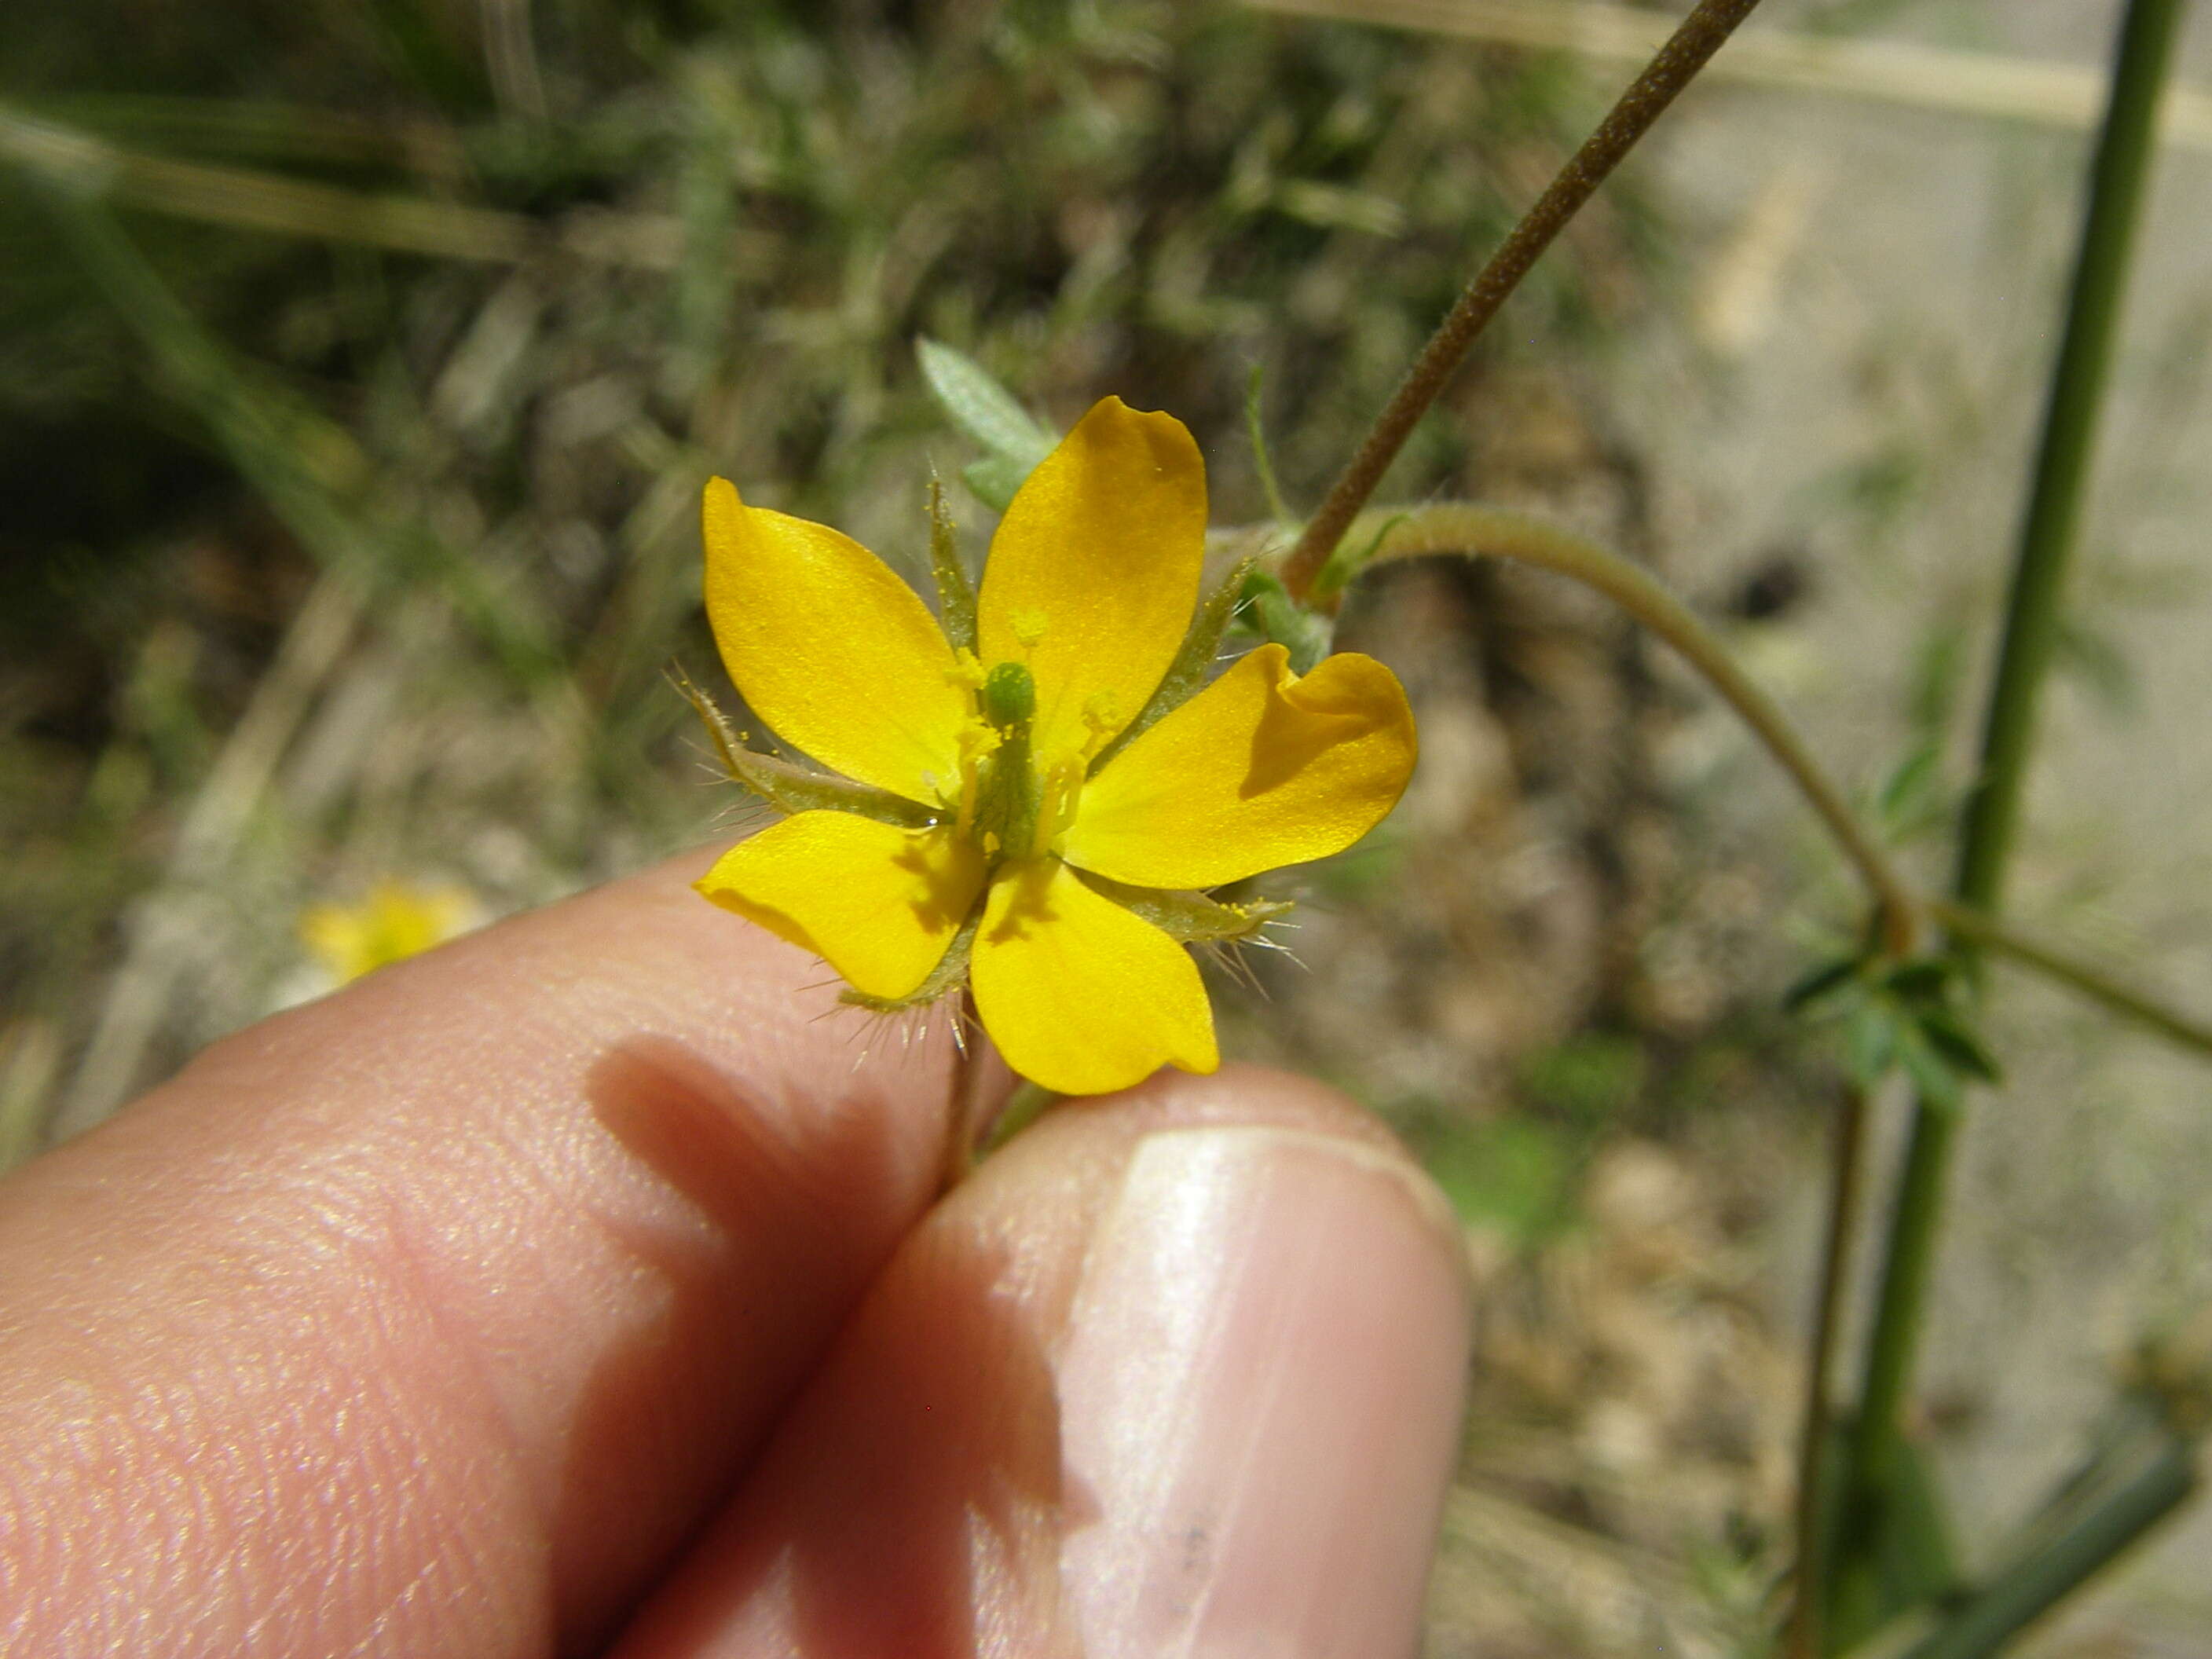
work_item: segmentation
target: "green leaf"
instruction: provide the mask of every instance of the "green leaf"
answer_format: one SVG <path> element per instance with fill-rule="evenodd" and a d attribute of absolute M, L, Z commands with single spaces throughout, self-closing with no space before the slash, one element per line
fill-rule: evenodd
<path fill-rule="evenodd" d="M 1906 1001 L 1916 1003 L 1941 1001 L 1958 976 L 1960 967 L 1955 959 L 1946 957 L 1926 957 L 1905 963 L 1891 971 L 1885 978 L 1885 985 L 1895 994 Z"/>
<path fill-rule="evenodd" d="M 1953 1534 L 1933 1474 L 1917 1444 L 1900 1440 L 1873 1470 L 1874 1487 L 1855 1495 L 1832 1485 L 1836 1499 L 1823 1519 L 1829 1597 L 1823 1620 L 1826 1651 L 1850 1651 L 1901 1615 L 1921 1606 L 1942 1601 L 1955 1592 L 1961 1582 Z M 1850 1431 L 1849 1418 L 1833 1425 L 1832 1480 L 1839 1482 Z"/>
<path fill-rule="evenodd" d="M 1885 818 L 1893 821 L 1916 816 L 1916 810 L 1924 800 L 1934 781 L 1940 755 L 1933 742 L 1918 744 L 1896 768 L 1884 783 L 1878 798 L 1878 809 Z"/>
<path fill-rule="evenodd" d="M 1963 1092 L 1960 1073 L 1930 1042 L 1923 1025 L 1917 1019 L 1898 1020 L 1893 1028 L 1896 1058 L 1925 1102 L 1943 1109 L 1956 1109 Z"/>
<path fill-rule="evenodd" d="M 1918 1017 L 1919 1030 L 1929 1043 L 1957 1073 L 1989 1084 L 2001 1081 L 2001 1067 L 1988 1046 L 1964 1019 L 1948 1008 L 1922 1010 Z"/>
<path fill-rule="evenodd" d="M 1033 464 L 1024 464 L 1005 456 L 993 455 L 967 465 L 962 471 L 963 480 L 979 500 L 996 512 L 1005 513 L 1033 468 Z"/>
<path fill-rule="evenodd" d="M 1894 1008 L 1885 1000 L 1871 997 L 1854 1010 L 1844 1027 L 1846 1065 L 1862 1088 L 1871 1090 L 1886 1076 L 1897 1056 L 1899 1024 Z"/>
<path fill-rule="evenodd" d="M 1799 978 L 1785 991 L 1782 1004 L 1786 1011 L 1797 1013 L 1830 997 L 1857 981 L 1862 958 L 1848 955 L 1817 964 Z"/>
<path fill-rule="evenodd" d="M 2122 648 L 2110 636 L 2075 618 L 2061 617 L 2054 663 L 2062 671 L 2069 673 L 2103 704 L 2107 714 L 2130 716 L 2141 712 L 2141 692 L 2136 675 Z"/>
<path fill-rule="evenodd" d="M 1287 526 L 1293 522 L 1273 468 L 1265 434 L 1261 401 L 1263 366 L 1256 362 L 1252 364 L 1248 378 L 1244 409 L 1245 417 L 1257 476 L 1272 515 L 1277 523 Z"/>
<path fill-rule="evenodd" d="M 933 395 L 957 425 L 994 457 L 1018 464 L 1024 477 L 1054 447 L 1054 436 L 1025 411 L 1009 391 L 973 359 L 951 347 L 925 337 L 917 342 L 917 353 L 923 374 Z"/>

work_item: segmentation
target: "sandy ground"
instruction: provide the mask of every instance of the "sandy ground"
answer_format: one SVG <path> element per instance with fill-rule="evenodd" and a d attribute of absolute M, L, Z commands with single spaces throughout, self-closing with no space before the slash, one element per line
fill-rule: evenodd
<path fill-rule="evenodd" d="M 1710 231 L 1674 324 L 1634 349 L 1626 419 L 1650 453 L 1674 574 L 1695 592 L 1724 585 L 1778 550 L 1804 557 L 1814 575 L 1811 600 L 1754 645 L 1754 659 L 1847 780 L 1872 786 L 1899 752 L 1913 665 L 1933 636 L 1963 629 L 1968 699 L 1977 695 L 2055 323 L 2054 296 L 2069 257 L 2083 140 L 2050 131 L 1846 101 L 1710 88 L 1674 130 L 1662 162 L 1677 197 Z M 2011 1078 L 1975 1115 L 1953 1205 L 1924 1376 L 1968 1548 L 2062 1468 L 2132 1338 L 2212 1301 L 2212 1085 L 2202 1066 L 2110 1025 L 2051 992 L 2004 977 L 1993 1016 Z M 2076 588 L 2084 619 L 2118 646 L 2133 686 L 2124 709 L 2070 678 L 2047 703 L 2045 747 L 2011 893 L 2016 916 L 2088 945 L 2192 1006 L 2212 1006 L 2212 743 L 2204 737 L 2212 679 L 2204 526 L 2212 524 L 2212 153 L 2167 147 L 2157 170 L 2081 545 Z M 2202 1505 L 2050 1638 L 2071 1644 L 2123 1619 L 2141 1651 L 2201 1651 L 2212 1608 L 2201 1565 L 2212 1544 L 2212 1506 Z M 2042 58 L 2095 61 L 2119 8 L 2053 0 L 1909 8 L 1887 30 Z M 1739 811 L 1778 823 L 1796 811 L 1717 714 L 1678 734 L 1684 765 L 1739 791 Z M 2212 84 L 2212 16 L 2199 9 L 2181 43 L 2179 76 Z M 1808 1173 L 1788 1231 L 1809 1243 L 1817 1195 Z"/>

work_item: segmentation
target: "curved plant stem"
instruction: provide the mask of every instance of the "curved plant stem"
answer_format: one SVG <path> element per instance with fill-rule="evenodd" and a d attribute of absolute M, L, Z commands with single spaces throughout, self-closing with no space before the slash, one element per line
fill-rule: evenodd
<path fill-rule="evenodd" d="M 2098 139 L 2060 351 L 2052 374 L 2039 447 L 2009 588 L 2002 645 L 1985 719 L 1982 771 L 1964 816 L 1954 890 L 1960 904 L 1987 914 L 1998 904 L 2033 744 L 2037 701 L 2058 639 L 2060 608 L 2154 136 L 2156 111 L 2180 9 L 2179 0 L 2130 0 L 2121 29 L 2106 113 Z M 1959 1111 L 1923 1097 L 1917 1101 L 1898 1200 L 1892 1215 L 1847 1480 L 1852 1502 L 1872 1501 L 1884 1460 L 1899 1435 L 1899 1419 L 1916 1350 Z"/>
<path fill-rule="evenodd" d="M 1702 0 L 1534 204 L 1445 317 L 1304 530 L 1280 574 L 1293 598 L 1303 599 L 1419 419 L 1435 400 L 1473 343 L 1551 242 L 1757 3 L 1756 0 Z"/>
<path fill-rule="evenodd" d="M 1972 945 L 2036 970 L 2111 1011 L 2203 1054 L 2212 1056 L 2212 1022 L 2170 1008 L 2102 971 L 1974 908 L 1938 897 L 1925 900 L 1929 915 L 1952 933 Z"/>
<path fill-rule="evenodd" d="M 1787 1659 L 1819 1659 L 1824 1599 L 1824 1577 L 1832 1498 L 1827 1476 L 1831 1462 L 1830 1375 L 1843 1315 L 1851 1238 L 1856 1230 L 1867 1100 L 1864 1090 L 1850 1082 L 1844 1088 L 1835 1128 L 1831 1194 L 1814 1338 L 1808 1362 L 1796 1495 L 1796 1553 L 1784 1650 Z"/>
<path fill-rule="evenodd" d="M 1910 954 L 1917 932 L 1918 908 L 1914 894 L 1773 700 L 1744 672 L 1718 639 L 1681 601 L 1639 566 L 1594 542 L 1524 515 L 1470 503 L 1437 503 L 1388 514 L 1368 514 L 1352 526 L 1351 546 L 1373 545 L 1362 564 L 1450 551 L 1493 556 L 1552 569 L 1601 592 L 1671 645 L 1729 702 L 1790 777 L 1867 884 L 1881 912 L 1885 949 L 1895 956 Z M 1337 592 L 1351 574 L 1333 565 L 1318 592 Z"/>

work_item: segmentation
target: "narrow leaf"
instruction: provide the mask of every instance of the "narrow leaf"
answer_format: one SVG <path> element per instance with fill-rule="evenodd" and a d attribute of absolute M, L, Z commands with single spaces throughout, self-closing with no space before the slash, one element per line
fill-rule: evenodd
<path fill-rule="evenodd" d="M 2001 1081 L 2002 1071 L 1991 1050 L 1969 1024 L 1949 1009 L 1921 1010 L 1918 1018 L 1920 1031 L 1929 1043 L 1956 1072 L 1989 1084 Z"/>
<path fill-rule="evenodd" d="M 1918 1021 L 1899 1021 L 1893 1029 L 1897 1059 L 1924 1100 L 1940 1108 L 1951 1109 L 1959 1105 L 1963 1091 L 1960 1073 L 1929 1041 Z"/>
<path fill-rule="evenodd" d="M 1035 465 L 1021 462 L 1009 457 L 995 454 L 969 464 L 962 471 L 963 480 L 979 500 L 996 512 L 1005 513 Z"/>
<path fill-rule="evenodd" d="M 1947 957 L 1924 957 L 1903 963 L 1887 975 L 1885 983 L 1893 993 L 1905 1000 L 1918 1003 L 1940 1001 L 1957 977 L 1960 968 L 1955 959 Z"/>
<path fill-rule="evenodd" d="M 1200 690 L 1219 651 L 1221 641 L 1239 601 L 1252 562 L 1247 560 L 1236 566 L 1200 603 L 1194 621 L 1161 683 L 1136 718 L 1104 748 L 1089 767 L 1092 775 L 1103 769 L 1131 740 Z"/>
<path fill-rule="evenodd" d="M 1847 956 L 1817 964 L 1797 980 L 1785 991 L 1782 1004 L 1786 1011 L 1798 1012 L 1831 996 L 1856 981 L 1861 964 L 1857 956 Z"/>
<path fill-rule="evenodd" d="M 1881 1083 L 1895 1059 L 1897 1048 L 1896 1022 L 1893 1009 L 1882 1000 L 1869 999 L 1855 1010 L 1844 1028 L 1847 1066 L 1861 1087 L 1870 1090 Z"/>
<path fill-rule="evenodd" d="M 1050 452 L 1054 436 L 1025 411 L 1010 392 L 971 357 L 949 346 L 925 337 L 917 342 L 917 355 L 928 386 L 950 416 L 965 433 L 993 454 L 1022 465 L 1024 474 Z"/>

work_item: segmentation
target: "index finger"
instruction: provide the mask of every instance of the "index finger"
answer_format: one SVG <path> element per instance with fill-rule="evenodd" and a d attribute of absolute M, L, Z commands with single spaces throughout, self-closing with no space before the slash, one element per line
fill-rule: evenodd
<path fill-rule="evenodd" d="M 576 1647 L 607 1629 L 721 1491 L 934 1189 L 951 1060 L 943 1020 L 896 1022 L 840 1006 L 819 963 L 696 898 L 697 854 L 476 934 L 227 1039 L 122 1115 L 0 1184 L 0 1619 L 25 1650 L 501 1655 Z"/>

